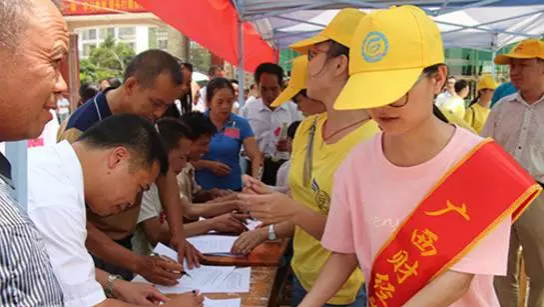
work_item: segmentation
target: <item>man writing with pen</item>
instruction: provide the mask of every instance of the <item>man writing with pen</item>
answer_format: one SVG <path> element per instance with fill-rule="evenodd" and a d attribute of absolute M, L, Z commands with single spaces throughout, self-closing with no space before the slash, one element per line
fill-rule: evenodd
<path fill-rule="evenodd" d="M 110 116 L 88 129 L 72 144 L 64 141 L 54 145 L 42 147 L 29 152 L 28 163 L 29 177 L 28 214 L 42 235 L 53 269 L 62 289 L 65 306 L 142 306 L 165 302 L 164 306 L 202 306 L 203 298 L 195 292 L 190 292 L 170 300 L 150 285 L 128 282 L 115 275 L 111 275 L 95 266 L 91 257 L 85 246 L 87 236 L 86 223 L 88 211 L 99 216 L 108 216 L 128 210 L 136 205 L 139 193 L 150 189 L 159 175 L 169 170 L 169 161 L 167 151 L 153 124 L 140 116 L 124 114 Z M 180 279 L 184 266 L 174 261 L 162 261 L 161 267 L 164 272 L 164 279 Z"/>
<path fill-rule="evenodd" d="M 138 218 L 138 224 L 132 241 L 133 249 L 139 255 L 154 255 L 152 251 L 154 246 L 160 242 L 166 245 L 170 242 L 170 233 L 169 226 L 164 216 L 158 191 L 157 186 L 153 183 L 149 189 L 143 193 L 140 212 Z M 235 213 L 238 208 L 237 206 L 230 207 L 225 203 L 205 203 L 192 205 L 186 212 L 194 212 L 199 216 L 187 216 L 191 218 L 201 216 L 208 219 L 184 224 L 184 230 L 187 237 L 208 233 L 210 231 L 216 231 L 224 233 L 234 233 L 238 234 L 246 230 L 243 223 L 249 216 Z M 155 126 L 167 150 L 170 169 L 177 175 L 181 172 L 187 163 L 187 156 L 191 146 L 191 141 L 188 137 L 191 133 L 191 129 L 178 119 L 165 118 L 158 121 Z M 182 202 L 187 202 L 190 195 L 181 194 Z M 198 263 L 200 259 L 192 258 L 193 263 Z"/>

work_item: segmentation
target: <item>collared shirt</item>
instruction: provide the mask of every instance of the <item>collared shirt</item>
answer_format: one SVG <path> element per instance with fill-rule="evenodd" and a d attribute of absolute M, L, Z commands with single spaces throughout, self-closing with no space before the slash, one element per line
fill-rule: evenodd
<path fill-rule="evenodd" d="M 435 104 L 437 107 L 441 107 L 452 95 L 450 92 L 446 91 L 440 94 L 439 94 L 435 100 Z"/>
<path fill-rule="evenodd" d="M 34 224 L 11 196 L 12 190 L 10 165 L 7 159 L 0 153 L 0 306 L 14 307 L 19 306 L 63 306 L 63 293 L 55 275 L 41 237 Z"/>
<path fill-rule="evenodd" d="M 149 190 L 144 192 L 142 197 L 141 208 L 137 221 L 138 224 L 135 231 L 134 235 L 131 240 L 133 247 L 133 251 L 141 255 L 149 255 L 154 247 L 150 243 L 144 229 L 143 222 L 153 218 L 160 218 L 163 212 L 159 196 L 159 193 L 156 184 L 152 184 Z M 161 224 L 164 222 L 161 218 Z"/>
<path fill-rule="evenodd" d="M 518 92 L 500 100 L 492 110 L 482 131 L 481 135 L 487 137 L 492 137 L 508 152 L 539 182 L 544 182 L 544 96 L 532 104 L 528 104 L 521 96 Z"/>
<path fill-rule="evenodd" d="M 66 141 L 50 146 L 41 147 L 29 151 L 28 162 L 29 181 L 28 208 L 29 215 L 44 239 L 46 249 L 64 294 L 65 306 L 78 307 L 95 305 L 107 299 L 101 286 L 96 280 L 94 263 L 85 246 L 85 241 L 87 236 L 86 223 L 86 210 L 84 196 L 84 186 L 83 171 L 78 158 L 71 145 Z"/>
<path fill-rule="evenodd" d="M 71 143 L 75 142 L 79 137 L 84 132 L 95 124 L 112 115 L 106 96 L 109 89 L 89 100 L 75 111 L 69 118 L 64 131 L 60 132 L 58 141 L 67 140 Z M 101 217 L 89 211 L 87 217 L 90 222 L 109 237 L 114 240 L 122 240 L 132 235 L 136 226 L 136 221 L 139 211 L 140 206 L 135 207 L 115 215 L 105 217 Z"/>
<path fill-rule="evenodd" d="M 303 115 L 298 110 L 296 104 L 290 101 L 283 104 L 272 111 L 271 109 L 264 105 L 263 101 L 259 98 L 243 107 L 240 112 L 241 116 L 246 118 L 249 122 L 255 134 L 258 145 L 261 151 L 266 156 L 273 157 L 276 153 L 276 146 L 280 130 L 283 125 L 288 126 L 293 122 L 298 121 L 303 119 Z"/>
<path fill-rule="evenodd" d="M 195 173 L 195 168 L 191 163 L 187 163 L 181 172 L 181 173 L 176 176 L 177 180 L 180 191 L 180 196 L 186 198 L 190 204 L 191 203 L 194 195 L 202 190 L 202 187 L 196 182 Z"/>
<path fill-rule="evenodd" d="M 198 99 L 196 103 L 193 107 L 192 110 L 194 111 L 198 111 L 202 113 L 206 112 L 207 111 L 206 98 L 206 87 L 204 87 L 198 90 L 199 95 Z"/>
<path fill-rule="evenodd" d="M 234 114 L 231 114 L 224 127 L 220 129 L 213 135 L 210 142 L 208 151 L 201 159 L 206 160 L 222 162 L 230 167 L 230 173 L 226 176 L 218 176 L 208 169 L 201 169 L 196 171 L 196 179 L 199 185 L 204 189 L 208 190 L 213 188 L 237 190 L 241 190 L 242 186 L 242 174 L 240 164 L 240 152 L 244 141 L 248 138 L 254 136 L 252 129 L 247 120 Z"/>
<path fill-rule="evenodd" d="M 112 113 L 110 109 L 106 98 L 106 94 L 109 90 L 109 89 L 104 92 L 99 93 L 94 97 L 90 99 L 77 109 L 69 118 L 63 131 L 59 131 L 58 140 L 56 141 L 67 140 L 70 142 L 75 142 L 80 135 L 96 123 L 112 115 Z"/>

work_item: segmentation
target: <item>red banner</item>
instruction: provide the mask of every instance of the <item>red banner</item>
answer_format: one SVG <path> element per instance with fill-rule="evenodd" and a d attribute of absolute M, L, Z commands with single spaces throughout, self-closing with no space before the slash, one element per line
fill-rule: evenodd
<path fill-rule="evenodd" d="M 139 13 L 140 12 L 148 12 L 143 7 L 134 0 L 79 0 L 75 1 L 71 0 L 63 0 L 62 5 L 62 9 L 63 15 L 68 16 L 86 15 L 109 14 L 113 14 L 123 12 Z"/>

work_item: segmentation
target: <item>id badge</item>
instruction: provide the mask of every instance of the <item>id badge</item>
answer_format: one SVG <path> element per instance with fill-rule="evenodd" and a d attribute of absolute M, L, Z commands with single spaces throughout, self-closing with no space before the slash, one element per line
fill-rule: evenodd
<path fill-rule="evenodd" d="M 224 130 L 224 135 L 228 137 L 236 139 L 240 139 L 240 130 L 237 128 L 231 127 L 229 127 Z"/>

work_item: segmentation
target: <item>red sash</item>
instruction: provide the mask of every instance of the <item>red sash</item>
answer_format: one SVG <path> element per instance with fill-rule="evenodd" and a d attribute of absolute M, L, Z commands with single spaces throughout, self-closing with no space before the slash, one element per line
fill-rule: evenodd
<path fill-rule="evenodd" d="M 401 306 L 433 279 L 447 270 L 479 243 L 482 238 L 506 218 L 511 218 L 514 222 L 543 189 L 519 165 L 512 157 L 493 141 L 489 139 L 479 144 L 451 169 L 433 188 L 384 244 L 375 258 L 369 282 L 369 306 Z"/>

